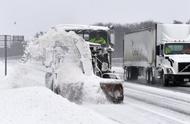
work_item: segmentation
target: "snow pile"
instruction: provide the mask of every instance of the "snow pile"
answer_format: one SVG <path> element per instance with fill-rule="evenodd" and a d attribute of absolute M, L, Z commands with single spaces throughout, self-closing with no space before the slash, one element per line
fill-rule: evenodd
<path fill-rule="evenodd" d="M 96 113 L 89 109 L 85 108 L 82 107 L 70 102 L 62 97 L 58 95 L 56 95 L 46 88 L 42 87 L 31 87 L 29 88 L 22 88 L 7 90 L 0 91 L 0 122 L 3 124 L 57 124 L 106 124 L 104 123 L 111 124 L 118 124 Z"/>
<path fill-rule="evenodd" d="M 45 86 L 45 71 L 43 70 L 44 68 L 37 63 L 27 63 L 23 64 L 16 61 L 14 62 L 16 63 L 8 63 L 8 74 L 5 78 L 3 71 L 3 77 L 2 75 L 1 79 L 0 89 L 19 88 L 21 87 L 38 86 Z M 2 66 L 0 67 L 1 69 L 2 67 Z M 3 68 L 4 70 L 4 67 Z"/>
<path fill-rule="evenodd" d="M 77 35 L 73 32 L 66 32 L 63 30 L 58 30 L 52 29 L 46 33 L 46 34 L 35 40 L 30 43 L 27 49 L 32 61 L 42 61 L 45 66 L 48 67 L 47 71 L 56 73 L 56 80 L 53 80 L 55 87 L 59 88 L 58 93 L 72 101 L 79 103 L 84 102 L 88 102 L 97 103 L 107 102 L 106 98 L 103 92 L 100 88 L 100 83 L 101 79 L 93 74 L 92 64 L 91 59 L 91 53 L 88 44 L 81 37 Z M 52 81 L 49 82 L 52 83 Z"/>

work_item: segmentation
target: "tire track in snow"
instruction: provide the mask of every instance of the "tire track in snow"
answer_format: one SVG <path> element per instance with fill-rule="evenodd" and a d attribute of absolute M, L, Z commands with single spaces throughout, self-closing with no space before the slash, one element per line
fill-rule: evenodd
<path fill-rule="evenodd" d="M 144 90 L 146 89 L 140 90 L 139 88 L 135 89 L 135 87 L 131 88 L 126 86 L 125 92 L 125 96 L 135 99 L 151 104 L 166 108 L 183 114 L 190 115 L 190 106 L 189 99 L 185 100 L 184 99 L 180 99 L 173 97 L 171 97 L 166 95 L 164 96 L 161 92 L 160 94 L 148 91 Z M 161 94 L 163 95 L 160 95 Z"/>

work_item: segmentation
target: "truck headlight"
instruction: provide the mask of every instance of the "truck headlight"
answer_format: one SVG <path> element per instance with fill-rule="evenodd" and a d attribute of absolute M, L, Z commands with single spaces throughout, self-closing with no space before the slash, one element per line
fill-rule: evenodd
<path fill-rule="evenodd" d="M 166 68 L 167 75 L 168 74 L 173 74 L 173 70 L 170 68 Z"/>

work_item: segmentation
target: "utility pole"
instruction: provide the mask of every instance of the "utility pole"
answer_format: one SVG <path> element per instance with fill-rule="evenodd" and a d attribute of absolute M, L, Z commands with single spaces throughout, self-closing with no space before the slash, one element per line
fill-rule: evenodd
<path fill-rule="evenodd" d="M 4 38 L 4 48 L 5 52 L 4 50 L 5 56 L 4 54 L 5 58 L 5 77 L 7 74 L 7 35 L 5 35 Z"/>

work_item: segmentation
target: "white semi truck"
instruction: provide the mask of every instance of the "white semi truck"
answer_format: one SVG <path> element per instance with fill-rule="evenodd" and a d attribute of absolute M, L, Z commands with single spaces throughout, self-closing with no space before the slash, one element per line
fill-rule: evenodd
<path fill-rule="evenodd" d="M 186 24 L 155 24 L 155 26 L 126 34 L 124 36 L 124 55 L 123 57 L 124 77 L 125 80 L 131 80 L 138 79 L 139 76 L 144 76 L 147 82 L 148 83 L 152 83 L 156 81 L 160 82 L 163 86 L 167 86 L 170 84 L 180 84 L 190 82 L 190 25 Z"/>

